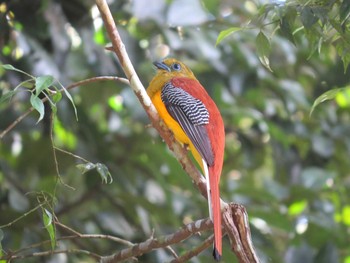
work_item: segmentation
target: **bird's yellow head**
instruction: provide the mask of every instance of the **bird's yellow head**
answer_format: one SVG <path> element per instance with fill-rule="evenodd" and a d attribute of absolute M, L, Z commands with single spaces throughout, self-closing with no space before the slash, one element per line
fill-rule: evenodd
<path fill-rule="evenodd" d="M 167 58 L 162 61 L 158 61 L 153 63 L 157 68 L 158 70 L 157 75 L 161 75 L 165 77 L 169 77 L 171 78 L 178 77 L 182 77 L 195 78 L 195 77 L 192 71 L 183 63 L 173 58 Z"/>
<path fill-rule="evenodd" d="M 191 70 L 183 63 L 173 58 L 167 58 L 161 61 L 157 61 L 153 63 L 155 65 L 157 69 L 157 73 L 153 79 L 152 80 L 147 90 L 148 93 L 150 97 L 163 87 L 167 82 L 174 78 L 184 77 L 192 79 L 196 79 L 196 78 Z"/>

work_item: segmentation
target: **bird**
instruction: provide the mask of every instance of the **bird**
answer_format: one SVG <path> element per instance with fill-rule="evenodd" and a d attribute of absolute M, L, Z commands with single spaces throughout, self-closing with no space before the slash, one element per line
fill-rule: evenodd
<path fill-rule="evenodd" d="M 174 58 L 167 58 L 153 63 L 157 70 L 156 74 L 151 81 L 147 89 L 147 93 L 165 124 L 173 133 L 176 140 L 182 144 L 188 146 L 194 158 L 201 168 L 206 180 L 209 215 L 214 225 L 214 233 L 213 256 L 215 260 L 219 261 L 222 255 L 222 245 L 221 212 L 219 183 L 223 165 L 225 141 L 225 133 L 223 120 L 219 110 L 215 103 L 204 88 L 197 79 L 191 69 L 183 63 Z"/>

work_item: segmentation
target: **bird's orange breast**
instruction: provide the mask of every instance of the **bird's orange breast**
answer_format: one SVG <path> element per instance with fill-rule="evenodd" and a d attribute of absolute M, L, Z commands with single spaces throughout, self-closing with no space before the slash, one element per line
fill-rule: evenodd
<path fill-rule="evenodd" d="M 151 99 L 157 110 L 159 115 L 164 121 L 167 127 L 169 127 L 172 131 L 176 139 L 177 140 L 183 144 L 190 144 L 190 142 L 188 136 L 186 135 L 181 127 L 178 122 L 173 119 L 168 112 L 161 98 L 161 90 L 158 90 L 151 98 Z"/>

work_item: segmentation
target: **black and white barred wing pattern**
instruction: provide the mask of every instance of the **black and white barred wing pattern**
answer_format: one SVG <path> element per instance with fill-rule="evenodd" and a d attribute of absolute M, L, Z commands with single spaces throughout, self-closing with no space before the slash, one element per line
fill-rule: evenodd
<path fill-rule="evenodd" d="M 209 166 L 212 166 L 214 162 L 214 157 L 205 125 L 209 124 L 209 113 L 204 104 L 199 100 L 195 98 L 182 89 L 174 86 L 169 81 L 164 87 L 161 93 L 161 98 L 172 118 L 178 122 L 197 150 Z"/>

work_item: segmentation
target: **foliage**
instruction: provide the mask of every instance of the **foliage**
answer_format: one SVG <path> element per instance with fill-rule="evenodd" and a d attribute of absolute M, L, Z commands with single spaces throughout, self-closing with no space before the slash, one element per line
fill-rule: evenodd
<path fill-rule="evenodd" d="M 223 199 L 245 205 L 249 215 L 254 244 L 262 262 L 346 262 L 350 261 L 349 234 L 350 166 L 348 158 L 350 152 L 349 121 L 349 24 L 350 4 L 346 0 L 316 1 L 229 1 L 136 0 L 131 1 L 114 1 L 110 6 L 129 54 L 143 83 L 147 86 L 154 73 L 150 61 L 169 52 L 189 65 L 217 103 L 224 118 L 226 130 L 226 150 L 221 185 Z M 113 235 L 136 243 L 146 240 L 153 234 L 159 236 L 171 233 L 184 224 L 207 216 L 206 203 L 156 134 L 129 87 L 121 82 L 105 81 L 74 88 L 61 97 L 59 91 L 73 82 L 100 75 L 123 75 L 115 58 L 103 49 L 109 43 L 95 7 L 88 1 L 12 1 L 0 4 L 0 46 L 1 50 L 0 85 L 0 130 L 4 130 L 32 106 L 40 115 L 29 114 L 2 138 L 0 148 L 0 245 L 3 255 L 45 240 L 49 242 L 22 252 L 22 254 L 71 247 L 107 256 L 126 246 L 103 240 L 54 241 L 69 230 L 51 224 L 56 219 L 80 233 Z M 143 262 L 164 262 L 173 259 L 167 250 L 157 250 L 139 258 Z M 91 261 L 90 255 L 73 253 L 61 256 L 47 254 L 45 261 L 53 258 L 62 262 Z M 197 236 L 173 247 L 181 255 L 205 239 Z M 236 260 L 225 239 L 223 262 L 232 262 Z M 209 250 L 194 258 L 191 262 L 208 262 Z M 74 100 L 77 117 L 69 103 Z M 51 111 L 55 114 L 51 131 Z M 41 98 L 54 95 L 45 103 Z M 100 175 L 108 184 L 101 183 Z"/>

